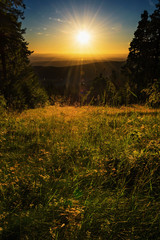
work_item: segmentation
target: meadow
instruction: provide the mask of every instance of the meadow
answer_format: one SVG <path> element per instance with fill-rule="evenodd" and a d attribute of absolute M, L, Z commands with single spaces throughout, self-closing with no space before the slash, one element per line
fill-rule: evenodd
<path fill-rule="evenodd" d="M 160 136 L 160 110 L 137 106 L 116 108 L 104 107 L 90 107 L 48 106 L 48 107 L 25 111 L 21 113 L 3 113 L 0 118 L 0 240 L 52 240 L 85 240 L 89 239 L 106 240 L 156 240 L 160 239 Z"/>

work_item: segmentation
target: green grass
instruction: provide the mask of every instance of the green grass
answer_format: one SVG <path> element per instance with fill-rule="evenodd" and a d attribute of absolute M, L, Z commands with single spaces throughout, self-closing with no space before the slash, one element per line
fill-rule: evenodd
<path fill-rule="evenodd" d="M 0 239 L 7 240 L 33 240 L 52 240 L 83 240 L 87 239 L 110 240 L 126 240 L 139 239 L 143 240 L 160 239 L 160 124 L 160 110 L 151 110 L 141 107 L 119 109 L 103 107 L 83 107 L 79 108 L 69 107 L 60 107 L 56 106 L 42 109 L 30 110 L 17 115 L 9 114 L 3 116 L 0 120 Z"/>

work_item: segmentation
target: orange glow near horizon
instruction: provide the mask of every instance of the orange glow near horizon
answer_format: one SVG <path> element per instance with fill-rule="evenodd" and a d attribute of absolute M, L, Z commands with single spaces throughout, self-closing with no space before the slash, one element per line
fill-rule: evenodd
<path fill-rule="evenodd" d="M 111 29 L 110 22 L 106 19 L 101 20 L 97 17 L 98 13 L 92 14 L 87 12 L 85 16 L 81 17 L 75 11 L 75 14 L 71 16 L 69 13 L 66 16 L 65 20 L 57 19 L 55 20 L 54 25 L 50 24 L 47 29 L 49 32 L 48 34 L 44 34 L 40 32 L 36 34 L 31 33 L 28 39 L 29 44 L 29 48 L 36 53 L 43 54 L 51 53 L 49 54 L 57 54 L 74 55 L 76 54 L 85 56 L 86 55 L 102 55 L 109 54 L 107 55 L 124 54 L 128 55 L 128 43 L 125 39 L 126 36 L 121 33 L 121 27 L 117 25 L 115 28 L 116 29 L 108 30 Z"/>

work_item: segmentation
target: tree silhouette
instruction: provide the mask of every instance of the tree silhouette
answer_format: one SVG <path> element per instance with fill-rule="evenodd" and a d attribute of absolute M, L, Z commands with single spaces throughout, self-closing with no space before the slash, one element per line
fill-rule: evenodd
<path fill-rule="evenodd" d="M 137 29 L 134 34 L 134 37 L 130 44 L 129 53 L 126 64 L 124 67 L 125 71 L 129 76 L 130 80 L 134 85 L 136 93 L 138 94 L 147 82 L 146 81 L 146 75 L 147 75 L 146 71 L 147 67 L 149 64 L 149 54 L 150 48 L 149 46 L 150 44 L 148 40 L 149 38 L 149 26 L 148 13 L 149 12 L 145 11 L 144 12 L 141 16 L 141 20 L 139 22 Z"/>
<path fill-rule="evenodd" d="M 7 65 L 11 64 L 10 58 L 9 58 L 12 53 L 13 56 L 13 49 L 14 51 L 14 56 L 16 56 L 16 52 L 17 48 L 21 45 L 26 45 L 22 35 L 25 31 L 21 28 L 21 24 L 22 23 L 18 22 L 18 18 L 23 18 L 23 12 L 17 9 L 17 7 L 22 6 L 24 9 L 24 6 L 21 1 L 2 1 L 0 4 L 0 51 L 2 66 L 2 77 L 5 82 L 7 79 Z M 15 66 L 15 61 L 14 64 Z M 23 47 L 24 50 L 24 46 Z"/>
<path fill-rule="evenodd" d="M 139 22 L 137 29 L 134 34 L 134 37 L 130 44 L 129 53 L 126 64 L 123 68 L 124 73 L 128 76 L 130 80 L 130 84 L 133 90 L 137 95 L 140 101 L 145 101 L 145 97 L 141 90 L 148 88 L 146 87 L 153 83 L 155 78 L 156 79 L 160 78 L 160 0 L 158 4 L 156 4 L 156 8 L 152 15 L 148 16 L 148 12 L 144 11 Z"/>
<path fill-rule="evenodd" d="M 9 105 L 18 102 L 18 106 L 23 108 L 25 106 L 29 105 L 28 97 L 26 96 L 27 92 L 24 92 L 25 81 L 29 81 L 33 82 L 33 79 L 38 88 L 37 81 L 38 81 L 34 75 L 29 65 L 29 61 L 28 57 L 32 52 L 28 50 L 28 44 L 25 40 L 23 36 L 25 29 L 22 29 L 22 24 L 20 20 L 24 20 L 23 11 L 25 7 L 22 0 L 6 0 L 1 2 L 0 3 L 0 74 L 0 90 L 1 94 L 3 94 L 7 101 Z M 14 105 L 17 107 L 17 104 Z M 30 88 L 32 87 L 30 84 Z"/>
<path fill-rule="evenodd" d="M 158 4 L 156 4 L 156 8 L 154 12 L 151 16 L 150 29 L 150 34 L 151 48 L 151 52 L 152 66 L 152 77 L 153 79 L 157 79 L 160 78 L 160 0 Z"/>

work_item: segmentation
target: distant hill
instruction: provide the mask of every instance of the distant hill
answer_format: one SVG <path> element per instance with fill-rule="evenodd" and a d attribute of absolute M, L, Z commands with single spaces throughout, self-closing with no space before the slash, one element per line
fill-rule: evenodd
<path fill-rule="evenodd" d="M 34 54 L 30 56 L 30 58 L 31 64 L 34 66 L 50 66 L 57 67 L 72 66 L 84 64 L 90 64 L 98 62 L 121 61 L 125 61 L 126 59 L 126 55 L 122 54 L 117 55 L 105 55 L 101 56 L 95 55 L 66 55 L 40 54 Z"/>
<path fill-rule="evenodd" d="M 104 77 L 110 77 L 113 73 L 114 71 L 115 79 L 115 84 L 119 86 L 119 78 L 121 70 L 121 68 L 124 63 L 125 62 L 117 61 L 108 61 L 104 62 L 98 62 L 78 65 L 72 66 L 59 67 L 47 66 L 34 66 L 34 69 L 39 78 L 40 82 L 45 83 L 49 83 L 54 87 L 58 88 L 63 87 L 71 87 L 75 88 L 83 78 L 86 83 L 87 86 L 90 86 L 92 82 L 95 77 L 101 75 L 99 74 L 103 74 Z"/>

